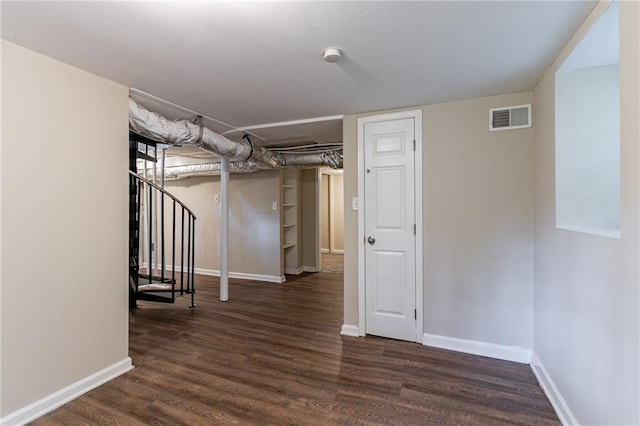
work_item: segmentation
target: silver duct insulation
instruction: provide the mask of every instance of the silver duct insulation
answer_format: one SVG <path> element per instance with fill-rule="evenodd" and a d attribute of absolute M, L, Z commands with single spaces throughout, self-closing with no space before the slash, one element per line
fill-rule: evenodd
<path fill-rule="evenodd" d="M 335 169 L 342 167 L 342 155 L 337 151 L 328 151 L 330 152 L 301 154 L 288 154 L 290 153 L 279 154 L 283 161 L 283 167 L 299 167 L 322 166 L 327 166 Z"/>
<path fill-rule="evenodd" d="M 285 163 L 284 167 L 292 167 L 335 166 L 342 167 L 342 158 L 338 152 L 329 152 L 331 153 L 292 155 L 294 154 L 282 155 Z M 173 166 L 166 166 L 164 176 L 165 180 L 177 180 L 190 177 L 205 176 L 216 176 L 220 175 L 221 167 L 221 163 L 208 163 L 204 164 Z M 229 167 L 230 173 L 251 173 L 263 170 L 272 170 L 275 168 L 263 163 L 250 160 L 239 162 L 230 162 Z M 161 168 L 156 168 L 157 172 L 161 174 Z"/>
<path fill-rule="evenodd" d="M 205 176 L 216 176 L 220 175 L 221 169 L 221 163 L 207 163 L 209 164 L 187 165 L 165 167 L 165 180 L 176 180 L 190 177 Z M 274 169 L 266 165 L 251 161 L 246 161 L 244 162 L 231 162 L 229 166 L 229 171 L 232 173 L 250 173 L 262 170 L 272 170 Z"/>
<path fill-rule="evenodd" d="M 272 168 L 326 166 L 333 168 L 342 168 L 342 154 L 338 151 L 296 154 L 272 152 L 260 146 L 254 146 L 247 140 L 233 141 L 200 124 L 185 120 L 170 120 L 157 113 L 149 111 L 129 97 L 129 123 L 131 130 L 148 138 L 173 145 L 193 144 L 230 160 L 230 172 L 246 172 Z M 185 169 L 184 173 L 210 174 L 219 173 L 219 163 L 213 163 L 202 166 L 211 166 L 210 170 Z M 169 174 L 166 174 L 167 179 L 177 179 Z M 177 177 L 181 172 L 175 171 Z M 195 167 L 193 166 L 179 166 L 183 167 Z"/>
<path fill-rule="evenodd" d="M 129 97 L 129 126 L 135 132 L 151 139 L 174 145 L 193 144 L 233 161 L 240 161 L 248 159 L 252 152 L 252 146 L 246 141 L 237 142 L 232 141 L 206 127 L 186 120 L 169 120 L 157 113 L 151 112 Z"/>

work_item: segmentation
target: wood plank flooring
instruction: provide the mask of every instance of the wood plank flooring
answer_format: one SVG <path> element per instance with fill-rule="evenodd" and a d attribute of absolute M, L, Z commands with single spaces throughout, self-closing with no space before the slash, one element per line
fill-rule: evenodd
<path fill-rule="evenodd" d="M 231 279 L 229 302 L 218 302 L 218 278 L 196 276 L 198 308 L 189 310 L 186 296 L 173 305 L 140 302 L 141 308 L 130 315 L 130 353 L 135 366 L 134 370 L 82 396 L 36 421 L 34 425 L 131 425 L 154 424 L 216 425 L 235 424 L 292 424 L 315 425 L 340 424 L 481 425 L 559 425 L 558 420 L 528 366 L 421 346 L 417 344 L 374 337 L 359 338 L 341 337 L 339 333 L 342 323 L 342 275 L 317 273 L 292 277 L 282 285 Z"/>

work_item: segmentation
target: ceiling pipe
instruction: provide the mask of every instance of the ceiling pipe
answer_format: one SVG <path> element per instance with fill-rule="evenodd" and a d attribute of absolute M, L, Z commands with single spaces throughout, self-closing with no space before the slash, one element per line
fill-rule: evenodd
<path fill-rule="evenodd" d="M 194 144 L 204 149 L 215 153 L 222 157 L 235 161 L 248 160 L 254 150 L 250 143 L 244 140 L 240 142 L 232 141 L 208 128 L 187 120 L 170 120 L 157 113 L 149 111 L 129 97 L 129 127 L 135 132 L 141 135 L 157 141 L 175 145 Z"/>
<path fill-rule="evenodd" d="M 193 144 L 201 148 L 214 153 L 233 162 L 247 163 L 247 167 L 237 165 L 238 168 L 247 168 L 257 162 L 272 168 L 326 166 L 337 168 L 342 167 L 342 156 L 338 151 L 319 153 L 294 154 L 273 152 L 268 150 L 261 146 L 255 146 L 247 136 L 240 141 L 233 141 L 198 123 L 186 120 L 170 120 L 157 113 L 149 111 L 129 97 L 129 124 L 132 131 L 157 141 L 174 145 Z"/>
<path fill-rule="evenodd" d="M 191 177 L 208 176 L 219 176 L 221 173 L 221 163 L 211 163 L 171 166 L 165 166 L 164 173 L 164 180 L 169 181 L 178 180 Z M 330 166 L 330 164 L 339 165 L 333 168 L 342 168 L 342 156 L 337 152 L 321 154 L 309 154 L 285 156 L 286 167 L 301 167 Z M 242 162 L 229 162 L 229 173 L 251 173 L 266 170 L 273 170 L 273 168 L 264 164 L 253 161 L 246 161 Z"/>

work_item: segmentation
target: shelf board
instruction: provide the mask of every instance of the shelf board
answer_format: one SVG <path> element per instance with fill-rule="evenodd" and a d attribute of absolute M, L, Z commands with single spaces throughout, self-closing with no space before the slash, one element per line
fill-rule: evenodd
<path fill-rule="evenodd" d="M 295 243 L 286 243 L 283 245 L 283 249 L 286 249 L 294 247 L 297 244 Z"/>
<path fill-rule="evenodd" d="M 282 204 L 283 207 L 295 207 L 295 204 L 288 203 L 286 204 Z"/>
<path fill-rule="evenodd" d="M 296 224 L 294 223 L 289 223 L 287 224 L 283 224 L 282 226 L 283 228 L 296 226 Z"/>
<path fill-rule="evenodd" d="M 284 184 L 281 186 L 286 189 L 291 189 L 296 188 L 292 185 Z"/>

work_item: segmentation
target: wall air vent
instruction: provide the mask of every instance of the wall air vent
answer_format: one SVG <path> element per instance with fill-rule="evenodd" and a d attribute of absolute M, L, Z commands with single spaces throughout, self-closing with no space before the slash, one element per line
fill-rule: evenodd
<path fill-rule="evenodd" d="M 522 105 L 507 107 L 490 109 L 490 131 L 525 128 L 531 127 L 531 104 L 526 105 Z"/>

